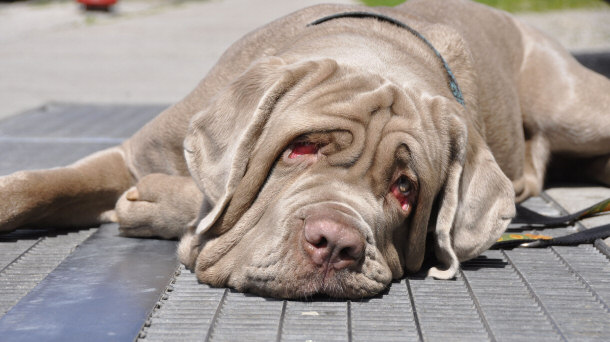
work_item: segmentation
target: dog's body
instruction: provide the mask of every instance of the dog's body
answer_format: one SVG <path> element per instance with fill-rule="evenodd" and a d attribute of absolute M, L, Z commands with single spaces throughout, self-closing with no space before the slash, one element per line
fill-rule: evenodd
<path fill-rule="evenodd" d="M 343 297 L 365 297 L 379 292 L 393 279 L 421 269 L 428 238 L 440 265 L 428 273 L 438 278 L 453 278 L 460 262 L 480 254 L 495 241 L 514 215 L 514 203 L 540 192 L 550 154 L 583 158 L 588 176 L 610 185 L 610 80 L 582 67 L 558 45 L 504 13 L 467 1 L 413 0 L 396 8 L 370 8 L 327 5 L 308 8 L 273 22 L 236 42 L 191 94 L 149 123 L 121 146 L 97 153 L 65 168 L 15 173 L 0 179 L 0 232 L 27 226 L 85 226 L 111 220 L 119 221 L 123 235 L 180 238 L 179 258 L 206 283 L 280 297 L 300 297 L 321 293 Z M 313 21 L 334 14 L 357 11 L 378 13 L 405 23 L 423 35 L 450 65 L 447 72 L 433 49 L 406 28 L 369 18 L 341 18 L 308 27 Z M 464 104 L 458 102 L 447 83 L 452 71 L 462 91 Z"/>

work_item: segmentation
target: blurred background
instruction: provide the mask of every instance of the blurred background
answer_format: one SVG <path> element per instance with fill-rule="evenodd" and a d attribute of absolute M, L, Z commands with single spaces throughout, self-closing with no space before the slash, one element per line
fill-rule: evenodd
<path fill-rule="evenodd" d="M 481 3 L 511 12 L 537 11 L 536 12 L 552 10 L 559 10 L 579 8 L 588 8 L 603 7 L 603 1 L 608 2 L 608 0 L 474 0 L 477 2 Z M 405 2 L 407 0 L 362 0 L 361 2 L 369 6 L 394 6 Z"/>
<path fill-rule="evenodd" d="M 110 6 L 86 0 L 31 0 L 27 1 L 0 1 L 0 119 L 53 102 L 84 103 L 147 103 L 169 104 L 178 101 L 190 91 L 212 66 L 229 45 L 246 33 L 274 19 L 303 7 L 325 2 L 352 3 L 364 3 L 368 5 L 395 5 L 405 1 L 395 0 L 207 0 L 120 0 Z M 514 13 L 523 20 L 550 34 L 575 53 L 604 56 L 610 54 L 610 4 L 601 0 L 479 0 L 482 2 Z"/>

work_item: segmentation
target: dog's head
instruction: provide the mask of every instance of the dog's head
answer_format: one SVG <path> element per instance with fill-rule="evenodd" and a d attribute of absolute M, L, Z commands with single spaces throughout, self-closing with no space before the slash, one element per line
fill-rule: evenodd
<path fill-rule="evenodd" d="M 499 168 L 480 134 L 471 125 L 466 109 L 449 96 L 432 94 L 422 90 L 408 90 L 375 73 L 343 65 L 332 59 L 320 59 L 293 63 L 274 57 L 257 63 L 218 95 L 210 106 L 193 119 L 185 144 L 185 152 L 192 175 L 206 196 L 206 214 L 197 227 L 184 237 L 180 246 L 180 260 L 194 270 L 201 281 L 216 286 L 228 286 L 244 291 L 284 298 L 305 297 L 320 293 L 338 297 L 356 298 L 373 295 L 384 289 L 392 279 L 421 269 L 428 238 L 439 263 L 429 274 L 439 278 L 452 278 L 457 271 L 460 261 L 474 257 L 490 246 L 508 223 L 514 209 L 512 185 Z"/>

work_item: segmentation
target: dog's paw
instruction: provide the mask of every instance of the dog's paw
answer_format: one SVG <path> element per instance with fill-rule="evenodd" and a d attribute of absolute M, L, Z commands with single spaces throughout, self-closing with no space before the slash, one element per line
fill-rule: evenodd
<path fill-rule="evenodd" d="M 527 198 L 540 195 L 541 189 L 541 183 L 537 182 L 536 178 L 532 176 L 525 175 L 513 182 L 513 186 L 515 193 L 515 202 L 520 203 L 526 200 Z"/>
<path fill-rule="evenodd" d="M 126 191 L 119 199 L 115 208 L 116 218 L 119 224 L 121 235 L 135 237 L 159 237 L 167 239 L 176 239 L 181 237 L 187 229 L 196 219 L 204 197 L 190 177 L 173 176 L 162 174 L 152 174 L 144 177 L 133 187 Z"/>

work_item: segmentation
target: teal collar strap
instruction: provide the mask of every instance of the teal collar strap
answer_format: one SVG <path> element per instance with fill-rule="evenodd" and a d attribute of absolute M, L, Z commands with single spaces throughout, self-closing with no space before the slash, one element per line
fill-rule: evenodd
<path fill-rule="evenodd" d="M 425 37 L 415 30 L 402 22 L 387 16 L 379 14 L 366 12 L 346 12 L 323 17 L 307 25 L 308 26 L 315 26 L 331 20 L 343 18 L 373 18 L 383 22 L 387 22 L 406 30 L 423 42 L 431 49 L 440 61 L 448 77 L 448 85 L 454 97 L 461 105 L 465 106 L 465 102 L 461 91 L 454 75 L 448 64 L 438 51 Z"/>

